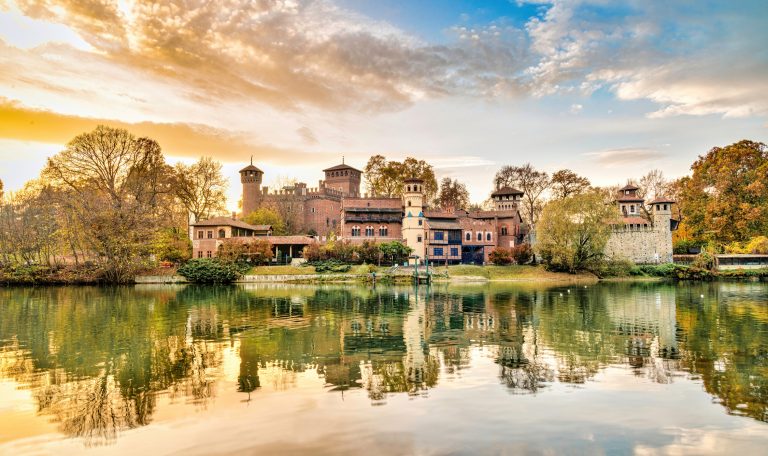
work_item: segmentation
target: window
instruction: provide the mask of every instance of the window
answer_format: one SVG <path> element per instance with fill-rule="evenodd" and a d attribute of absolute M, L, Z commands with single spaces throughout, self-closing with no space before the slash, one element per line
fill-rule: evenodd
<path fill-rule="evenodd" d="M 482 239 L 482 232 L 477 232 L 476 237 L 477 237 L 477 241 L 482 241 L 483 237 Z"/>
<path fill-rule="evenodd" d="M 208 239 L 212 239 L 213 237 L 213 231 L 208 231 L 207 234 Z"/>
<path fill-rule="evenodd" d="M 409 200 L 408 199 L 407 205 L 410 207 L 412 204 L 413 203 Z"/>
<path fill-rule="evenodd" d="M 207 251 L 207 257 L 210 258 L 212 257 L 212 253 L 211 251 Z"/>
<path fill-rule="evenodd" d="M 351 235 L 353 237 L 359 237 L 361 232 L 360 227 L 358 226 L 354 226 L 353 228 L 352 226 Z"/>
<path fill-rule="evenodd" d="M 417 237 L 417 242 L 420 243 L 422 242 L 422 237 L 423 236 L 419 235 Z"/>
<path fill-rule="evenodd" d="M 501 229 L 501 235 L 504 236 L 508 234 L 508 230 L 506 226 L 502 226 Z"/>
<path fill-rule="evenodd" d="M 198 239 L 203 239 L 204 237 L 204 231 L 198 231 Z"/>
<path fill-rule="evenodd" d="M 198 251 L 197 253 L 197 257 L 199 258 L 203 258 L 203 251 Z"/>
<path fill-rule="evenodd" d="M 374 235 L 374 228 L 371 226 L 367 226 L 365 230 L 365 236 L 368 237 L 373 237 Z"/>
<path fill-rule="evenodd" d="M 438 231 L 434 233 L 434 239 L 440 241 L 444 240 L 444 232 L 440 231 Z"/>
<path fill-rule="evenodd" d="M 218 237 L 221 238 L 225 238 L 226 236 L 225 230 L 224 229 L 220 229 L 218 232 Z"/>
<path fill-rule="evenodd" d="M 666 212 L 667 208 L 667 204 L 664 204 L 663 207 L 663 208 Z"/>
<path fill-rule="evenodd" d="M 630 213 L 635 213 L 635 205 L 630 205 Z"/>
<path fill-rule="evenodd" d="M 315 209 L 313 206 L 311 209 L 312 214 L 313 213 L 315 213 Z"/>
<path fill-rule="evenodd" d="M 411 187 L 409 184 L 407 187 L 407 192 L 410 192 L 411 191 Z"/>
<path fill-rule="evenodd" d="M 384 226 L 380 226 L 379 229 L 379 236 L 384 237 L 388 236 L 388 227 Z"/>
<path fill-rule="evenodd" d="M 422 226 L 423 224 L 423 222 L 420 218 L 418 221 L 418 226 Z"/>
<path fill-rule="evenodd" d="M 490 232 L 487 232 L 486 235 L 486 241 L 490 241 L 492 240 L 492 236 Z"/>
<path fill-rule="evenodd" d="M 450 255 L 454 257 L 458 256 L 458 248 L 451 248 L 450 251 Z"/>
<path fill-rule="evenodd" d="M 471 241 L 471 232 L 467 232 L 466 231 L 465 236 L 466 241 Z"/>
<path fill-rule="evenodd" d="M 434 256 L 443 256 L 443 248 L 434 248 L 433 252 Z"/>

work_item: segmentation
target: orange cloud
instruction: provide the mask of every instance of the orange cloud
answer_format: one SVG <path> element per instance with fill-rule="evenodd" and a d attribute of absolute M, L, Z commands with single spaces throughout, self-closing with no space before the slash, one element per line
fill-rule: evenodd
<path fill-rule="evenodd" d="M 158 141 L 166 155 L 178 157 L 190 157 L 211 156 L 223 161 L 240 162 L 248 161 L 251 155 L 256 161 L 284 165 L 310 160 L 332 160 L 340 154 L 334 153 L 311 153 L 264 144 L 255 143 L 244 133 L 235 133 L 198 124 L 141 122 L 131 123 L 107 119 L 90 118 L 60 114 L 49 111 L 30 109 L 9 100 L 0 99 L 0 138 L 15 140 L 44 142 L 64 145 L 78 134 L 91 130 L 100 124 L 123 128 L 138 136 L 150 137 Z"/>

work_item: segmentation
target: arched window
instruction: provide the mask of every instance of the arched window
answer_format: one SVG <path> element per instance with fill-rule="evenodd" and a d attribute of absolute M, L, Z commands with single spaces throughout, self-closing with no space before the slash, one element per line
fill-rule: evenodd
<path fill-rule="evenodd" d="M 221 238 L 225 238 L 226 236 L 225 230 L 223 229 L 219 229 L 218 232 L 218 237 Z"/>
<path fill-rule="evenodd" d="M 489 232 L 487 232 L 486 235 L 486 241 L 491 241 L 492 239 L 492 234 Z"/>
<path fill-rule="evenodd" d="M 663 207 L 663 208 L 666 212 L 667 208 L 667 204 L 664 204 Z"/>
<path fill-rule="evenodd" d="M 388 236 L 388 227 L 383 225 L 382 224 L 379 228 L 379 236 L 384 237 Z"/>
<path fill-rule="evenodd" d="M 471 241 L 471 232 L 466 232 L 465 235 L 465 240 L 467 241 Z"/>
<path fill-rule="evenodd" d="M 361 232 L 360 227 L 358 226 L 353 226 L 351 231 L 351 235 L 354 237 L 359 237 Z"/>
<path fill-rule="evenodd" d="M 477 239 L 477 241 L 482 241 L 483 237 L 482 239 L 482 232 L 478 232 L 476 233 Z"/>
<path fill-rule="evenodd" d="M 411 191 L 411 187 L 409 184 L 407 187 L 407 191 L 410 192 Z"/>
<path fill-rule="evenodd" d="M 374 228 L 371 226 L 367 226 L 365 230 L 365 236 L 368 237 L 373 237 L 374 235 Z"/>
<path fill-rule="evenodd" d="M 503 236 L 508 234 L 508 230 L 506 226 L 502 226 L 501 229 L 501 235 Z"/>
<path fill-rule="evenodd" d="M 413 204 L 412 203 L 409 199 L 407 203 L 409 207 Z"/>

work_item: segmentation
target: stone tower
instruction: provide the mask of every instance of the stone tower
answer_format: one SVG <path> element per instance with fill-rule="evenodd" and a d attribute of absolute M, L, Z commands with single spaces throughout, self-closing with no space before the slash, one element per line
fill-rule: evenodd
<path fill-rule="evenodd" d="M 251 158 L 251 164 L 240 170 L 241 181 L 243 189 L 242 192 L 242 216 L 243 218 L 258 208 L 260 200 L 260 189 L 262 181 L 263 173 L 260 169 L 254 166 Z"/>
<path fill-rule="evenodd" d="M 407 246 L 413 248 L 413 255 L 418 256 L 418 262 L 424 261 L 426 250 L 426 245 L 423 207 L 424 197 L 423 180 L 416 178 L 409 178 L 404 181 L 403 196 L 403 203 L 404 207 L 403 211 L 402 234 Z"/>
<path fill-rule="evenodd" d="M 651 209 L 653 225 L 656 236 L 655 249 L 659 256 L 659 262 L 664 263 L 668 263 L 673 261 L 672 236 L 672 208 L 673 200 L 665 197 L 658 197 L 649 203 Z"/>
<path fill-rule="evenodd" d="M 361 171 L 343 163 L 324 170 L 325 178 L 322 184 L 326 187 L 342 192 L 344 196 L 356 198 L 360 196 L 360 187 L 362 172 Z"/>

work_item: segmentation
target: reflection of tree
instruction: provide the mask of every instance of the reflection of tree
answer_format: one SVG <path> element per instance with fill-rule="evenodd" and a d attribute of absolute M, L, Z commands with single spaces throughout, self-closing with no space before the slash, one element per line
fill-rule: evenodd
<path fill-rule="evenodd" d="M 60 424 L 61 431 L 71 436 L 84 437 L 90 445 L 112 441 L 120 430 L 149 424 L 156 407 L 157 391 L 168 391 L 171 398 L 178 396 L 191 398 L 202 405 L 212 393 L 211 382 L 206 375 L 206 370 L 220 363 L 218 350 L 202 341 L 188 338 L 187 310 L 172 299 L 174 295 L 156 291 L 144 293 L 130 288 L 85 288 L 66 288 L 24 289 L 6 293 L 0 321 L 0 340 L 7 339 L 6 335 L 14 335 L 28 349 L 16 352 L 15 362 L 0 364 L 0 376 L 10 377 L 32 389 L 40 413 L 48 415 Z"/>

